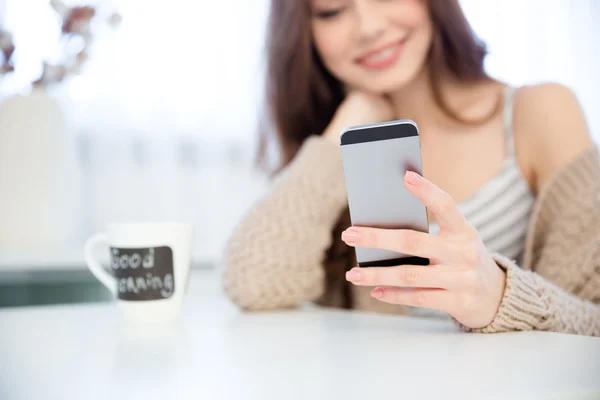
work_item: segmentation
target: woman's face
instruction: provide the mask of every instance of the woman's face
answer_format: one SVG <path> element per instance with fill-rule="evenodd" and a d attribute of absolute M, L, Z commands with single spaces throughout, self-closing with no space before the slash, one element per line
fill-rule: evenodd
<path fill-rule="evenodd" d="M 388 93 L 396 91 L 414 80 L 424 67 L 432 39 L 433 29 L 425 0 L 311 0 L 313 38 L 316 49 L 329 72 L 349 88 L 378 93 Z"/>

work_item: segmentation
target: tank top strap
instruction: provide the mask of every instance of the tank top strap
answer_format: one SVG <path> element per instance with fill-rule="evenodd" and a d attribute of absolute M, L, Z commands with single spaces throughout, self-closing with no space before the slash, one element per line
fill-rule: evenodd
<path fill-rule="evenodd" d="M 503 108 L 504 122 L 504 129 L 506 149 L 507 156 L 514 156 L 515 151 L 514 148 L 513 120 L 513 100 L 516 90 L 517 89 L 511 86 L 506 86 L 504 93 L 504 104 Z"/>

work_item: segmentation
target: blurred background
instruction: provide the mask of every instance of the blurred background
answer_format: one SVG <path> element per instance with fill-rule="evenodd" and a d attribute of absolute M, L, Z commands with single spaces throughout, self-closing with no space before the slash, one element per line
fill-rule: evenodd
<path fill-rule="evenodd" d="M 216 268 L 229 232 L 247 208 L 261 193 L 268 181 L 253 166 L 264 79 L 264 41 L 269 0 L 194 0 L 98 0 L 94 1 L 0 0 L 0 159 L 0 307 L 52 303 L 107 300 L 110 294 L 87 273 L 81 249 L 87 237 L 104 229 L 106 222 L 153 221 L 189 221 L 195 225 L 194 268 Z M 489 46 L 487 65 L 490 75 L 514 85 L 556 80 L 573 88 L 581 101 L 594 139 L 600 143 L 600 7 L 597 0 L 461 0 L 462 5 L 475 31 Z"/>

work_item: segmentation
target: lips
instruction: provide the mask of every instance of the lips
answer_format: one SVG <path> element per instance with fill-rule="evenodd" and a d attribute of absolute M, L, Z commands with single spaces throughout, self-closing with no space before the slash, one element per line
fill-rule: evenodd
<path fill-rule="evenodd" d="M 355 60 L 358 64 L 366 68 L 373 69 L 384 69 L 389 67 L 395 63 L 400 56 L 405 45 L 406 39 L 392 43 L 375 50 L 365 53 Z"/>

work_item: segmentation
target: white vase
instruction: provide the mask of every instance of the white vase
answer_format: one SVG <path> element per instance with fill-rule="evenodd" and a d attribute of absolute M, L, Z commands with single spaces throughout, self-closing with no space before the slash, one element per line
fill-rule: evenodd
<path fill-rule="evenodd" d="M 44 250 L 59 251 L 69 247 L 73 239 L 77 212 L 76 167 L 72 141 L 69 136 L 64 114 L 58 103 L 41 90 L 34 90 L 31 94 L 24 96 L 15 96 L 0 103 L 0 251 L 27 251 Z"/>

